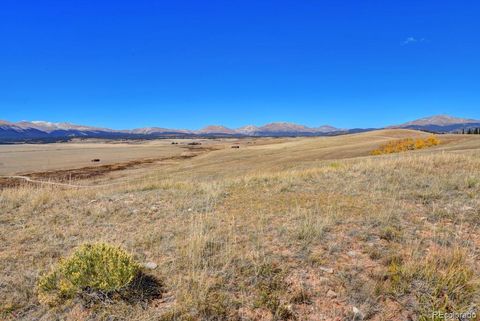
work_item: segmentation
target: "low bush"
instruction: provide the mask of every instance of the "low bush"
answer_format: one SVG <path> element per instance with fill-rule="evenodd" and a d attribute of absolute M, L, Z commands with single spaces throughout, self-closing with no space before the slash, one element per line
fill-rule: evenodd
<path fill-rule="evenodd" d="M 95 292 L 102 295 L 108 295 L 126 288 L 134 279 L 140 271 L 139 265 L 134 260 L 132 256 L 120 248 L 104 243 L 97 243 L 95 244 L 86 244 L 81 246 L 69 257 L 60 261 L 60 263 L 49 273 L 40 278 L 38 282 L 38 296 L 40 302 L 51 305 L 73 297 L 84 292 Z"/>

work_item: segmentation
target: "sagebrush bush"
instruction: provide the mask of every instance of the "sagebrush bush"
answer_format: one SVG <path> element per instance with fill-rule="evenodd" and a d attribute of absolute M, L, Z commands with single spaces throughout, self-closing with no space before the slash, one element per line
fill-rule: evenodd
<path fill-rule="evenodd" d="M 118 247 L 103 243 L 98 243 L 94 244 L 86 244 L 81 246 L 69 257 L 60 261 L 58 265 L 49 273 L 40 278 L 38 282 L 38 293 L 40 302 L 48 304 L 53 304 L 72 297 L 84 291 L 96 291 L 103 294 L 107 294 L 124 289 L 128 286 L 139 272 L 140 268 L 131 255 L 125 251 Z"/>

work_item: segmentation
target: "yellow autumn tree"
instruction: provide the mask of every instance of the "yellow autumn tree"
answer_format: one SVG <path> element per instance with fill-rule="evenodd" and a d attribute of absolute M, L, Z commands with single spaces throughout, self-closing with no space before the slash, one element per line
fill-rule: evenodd
<path fill-rule="evenodd" d="M 426 138 L 418 138 L 416 139 L 410 138 L 399 140 L 390 141 L 380 146 L 379 148 L 372 151 L 370 155 L 376 155 L 396 153 L 414 150 L 422 149 L 440 144 L 440 140 L 434 135 L 432 135 Z"/>

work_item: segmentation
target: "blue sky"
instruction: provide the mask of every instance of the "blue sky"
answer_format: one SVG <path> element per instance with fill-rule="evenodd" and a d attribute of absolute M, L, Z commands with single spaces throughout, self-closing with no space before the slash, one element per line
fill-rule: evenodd
<path fill-rule="evenodd" d="M 13 121 L 34 120 L 64 121 L 115 128 L 154 126 L 195 129 L 208 124 L 222 124 L 230 127 L 279 121 L 297 122 L 311 126 L 329 124 L 339 127 L 375 127 L 402 122 L 433 114 L 446 113 L 462 117 L 480 118 L 480 3 L 476 1 L 337 1 L 258 1 L 124 1 L 120 0 L 86 1 L 38 1 L 2 0 L 0 14 L 0 119 Z"/>

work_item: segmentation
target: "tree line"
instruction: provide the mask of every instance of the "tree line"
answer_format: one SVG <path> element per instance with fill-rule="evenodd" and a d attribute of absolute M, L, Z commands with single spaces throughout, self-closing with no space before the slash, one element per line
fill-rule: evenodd
<path fill-rule="evenodd" d="M 462 129 L 462 134 L 476 134 L 476 135 L 480 134 L 480 128 L 469 128 L 467 129 Z"/>

